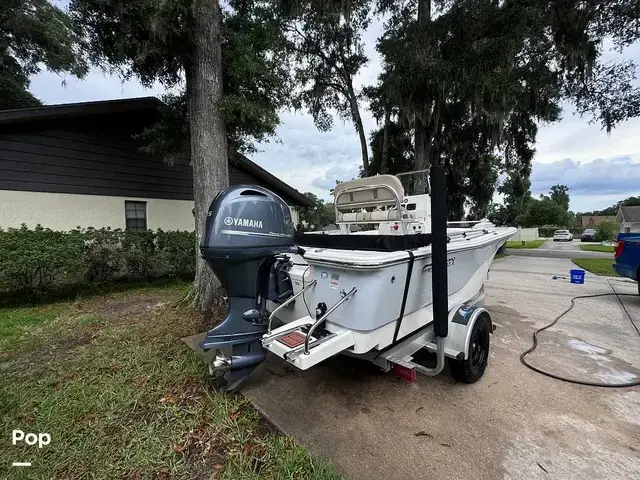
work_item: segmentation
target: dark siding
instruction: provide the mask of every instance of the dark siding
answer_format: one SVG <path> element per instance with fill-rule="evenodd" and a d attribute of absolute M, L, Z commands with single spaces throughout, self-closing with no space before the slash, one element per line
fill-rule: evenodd
<path fill-rule="evenodd" d="M 4 132 L 0 134 L 0 189 L 63 193 L 106 195 L 188 200 L 193 200 L 191 168 L 186 158 L 180 158 L 171 166 L 164 163 L 161 158 L 147 155 L 139 151 L 140 144 L 132 138 L 113 129 L 100 132 L 82 131 L 76 128 L 63 130 L 51 128 L 33 132 Z"/>
<path fill-rule="evenodd" d="M 27 125 L 3 126 L 0 130 L 0 190 L 9 190 L 171 199 L 182 200 L 192 200 L 192 175 L 188 155 L 176 159 L 173 165 L 166 164 L 160 157 L 148 155 L 140 151 L 141 142 L 134 139 L 133 134 L 141 131 L 150 122 L 148 114 L 128 114 L 124 117 L 120 114 L 52 123 L 48 121 Z M 232 163 L 229 168 L 230 184 L 257 184 L 270 189 L 279 195 L 291 206 L 299 203 L 286 193 L 241 167 Z"/>

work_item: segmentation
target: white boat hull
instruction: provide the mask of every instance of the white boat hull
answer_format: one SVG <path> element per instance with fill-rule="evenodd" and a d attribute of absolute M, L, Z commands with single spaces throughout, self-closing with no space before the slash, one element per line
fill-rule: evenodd
<path fill-rule="evenodd" d="M 381 350 L 432 322 L 431 247 L 424 247 L 412 251 L 414 262 L 411 269 L 404 313 L 401 318 L 401 311 L 410 260 L 409 252 L 361 252 L 355 256 L 353 251 L 346 252 L 351 260 L 347 262 L 340 260 L 346 251 L 309 248 L 304 260 L 300 257 L 294 258 L 294 266 L 290 273 L 295 294 L 315 279 L 318 283 L 304 295 L 303 301 L 296 301 L 293 307 L 283 309 L 276 317 L 283 322 L 288 323 L 307 316 L 314 316 L 317 304 L 323 302 L 329 306 L 340 300 L 341 294 L 356 286 L 358 292 L 327 318 L 325 329 L 331 332 L 348 330 L 353 333 L 354 343 L 349 353 L 363 354 L 373 350 Z M 493 259 L 498 249 L 512 233 L 510 228 L 498 233 L 493 232 L 472 240 L 450 242 L 448 250 L 448 275 L 449 309 L 457 308 L 477 296 L 482 289 Z"/>

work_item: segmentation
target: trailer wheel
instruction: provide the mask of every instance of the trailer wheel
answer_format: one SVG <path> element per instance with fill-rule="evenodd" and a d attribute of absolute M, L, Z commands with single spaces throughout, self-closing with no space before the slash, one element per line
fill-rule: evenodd
<path fill-rule="evenodd" d="M 450 369 L 455 379 L 467 383 L 473 383 L 479 380 L 484 374 L 488 361 L 490 342 L 491 323 L 487 313 L 480 315 L 473 328 L 469 345 L 469 349 L 466 360 L 454 360 L 450 361 Z"/>

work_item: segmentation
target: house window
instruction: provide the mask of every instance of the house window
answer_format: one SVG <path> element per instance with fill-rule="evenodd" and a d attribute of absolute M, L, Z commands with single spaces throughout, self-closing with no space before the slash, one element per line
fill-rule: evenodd
<path fill-rule="evenodd" d="M 624 233 L 630 233 L 631 229 L 631 227 L 626 227 L 625 225 L 624 229 Z"/>
<path fill-rule="evenodd" d="M 147 230 L 146 202 L 132 201 L 125 201 L 125 210 L 126 228 L 134 230 Z"/>

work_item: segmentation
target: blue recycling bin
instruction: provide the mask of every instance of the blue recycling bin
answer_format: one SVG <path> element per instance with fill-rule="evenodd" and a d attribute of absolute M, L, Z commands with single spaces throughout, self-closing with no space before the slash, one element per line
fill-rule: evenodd
<path fill-rule="evenodd" d="M 570 279 L 571 283 L 578 284 L 584 284 L 585 280 L 585 271 L 581 269 L 573 269 L 571 270 L 570 271 Z"/>

